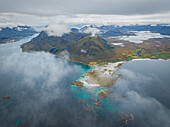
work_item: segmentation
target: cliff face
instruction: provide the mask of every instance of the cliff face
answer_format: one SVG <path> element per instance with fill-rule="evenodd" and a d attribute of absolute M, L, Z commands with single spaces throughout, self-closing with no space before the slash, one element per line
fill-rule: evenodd
<path fill-rule="evenodd" d="M 68 54 L 70 59 L 77 62 L 88 63 L 91 61 L 104 61 L 109 60 L 110 57 L 113 56 L 113 52 L 111 51 L 114 49 L 109 47 L 104 39 L 98 36 L 96 37 L 92 37 L 92 36 L 88 34 L 75 32 L 71 32 L 68 34 L 64 34 L 64 35 L 60 37 L 52 36 L 48 36 L 43 30 L 37 37 L 33 39 L 29 42 L 22 45 L 21 46 L 22 50 L 25 51 L 29 52 L 30 51 L 47 51 L 60 57 L 60 55 L 63 51 L 67 51 Z"/>

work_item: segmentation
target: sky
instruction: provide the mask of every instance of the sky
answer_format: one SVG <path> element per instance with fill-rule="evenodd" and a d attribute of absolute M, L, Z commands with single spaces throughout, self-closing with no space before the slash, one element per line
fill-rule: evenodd
<path fill-rule="evenodd" d="M 127 24 L 147 24 L 166 23 L 170 23 L 170 0 L 61 0 L 22 0 L 0 0 L 0 23 L 22 23 L 30 25 L 41 25 L 55 22 L 59 23 L 63 22 L 69 24 L 83 23 L 100 24 L 118 24 L 122 25 Z"/>

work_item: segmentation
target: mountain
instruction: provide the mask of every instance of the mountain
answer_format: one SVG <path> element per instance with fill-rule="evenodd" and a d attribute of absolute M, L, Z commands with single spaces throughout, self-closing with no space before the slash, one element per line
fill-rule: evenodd
<path fill-rule="evenodd" d="M 5 43 L 12 41 L 15 41 L 27 36 L 30 36 L 36 33 L 37 33 L 32 27 L 28 26 L 18 26 L 16 27 L 10 28 L 8 27 L 4 28 L 0 28 L 0 44 Z"/>
<path fill-rule="evenodd" d="M 127 60 L 132 59 L 132 56 L 127 56 L 132 52 L 136 52 L 135 45 L 138 49 L 139 47 L 134 44 L 130 43 L 128 44 L 124 47 L 117 46 L 117 47 L 112 45 L 112 44 L 107 37 L 114 36 L 129 35 L 133 35 L 134 33 L 130 31 L 147 31 L 156 32 L 161 31 L 161 34 L 168 34 L 170 29 L 170 27 L 168 26 L 157 25 L 157 26 L 146 25 L 142 25 L 138 26 L 139 25 L 127 26 L 113 26 L 115 25 L 107 26 L 101 26 L 99 27 L 91 25 L 92 26 L 86 26 L 79 29 L 75 28 L 72 28 L 70 33 L 65 34 L 61 36 L 49 36 L 45 31 L 41 31 L 41 32 L 38 36 L 34 38 L 29 42 L 21 45 L 22 50 L 27 52 L 34 51 L 44 51 L 49 52 L 59 57 L 72 60 L 81 63 L 97 62 L 112 61 Z M 99 35 L 95 36 L 94 36 L 93 32 L 99 33 L 97 34 Z M 111 47 L 108 45 L 110 43 Z M 105 39 L 102 38 L 105 37 Z M 105 41 L 108 40 L 108 42 Z M 82 32 L 84 31 L 85 33 Z M 87 34 L 90 33 L 92 34 Z M 137 56 L 140 57 L 142 56 Z"/>
<path fill-rule="evenodd" d="M 99 27 L 94 25 L 89 25 L 91 26 L 85 26 L 80 29 L 80 31 L 85 31 L 89 29 L 90 28 L 97 29 L 101 32 L 97 34 L 100 35 L 98 36 L 105 37 L 119 36 L 128 35 L 126 36 L 135 35 L 134 33 L 124 30 L 121 30 L 117 28 L 117 27 L 113 25 L 107 26 L 103 26 Z"/>
<path fill-rule="evenodd" d="M 104 39 L 98 36 L 92 36 L 88 34 L 76 32 L 71 32 L 60 37 L 54 36 L 48 36 L 46 32 L 42 31 L 37 37 L 33 39 L 29 42 L 21 45 L 22 50 L 27 52 L 34 51 L 47 51 L 60 57 L 64 57 L 62 54 L 66 52 L 70 60 L 83 63 L 88 63 L 92 61 L 104 61 L 108 60 L 113 56 L 113 52 L 112 49 L 114 48 L 109 47 Z"/>
<path fill-rule="evenodd" d="M 93 37 L 89 35 L 84 38 L 80 40 L 76 43 L 72 44 L 73 45 L 68 46 L 66 50 L 69 52 L 70 56 L 70 58 L 76 61 L 77 60 L 78 60 L 84 63 L 88 63 L 92 61 L 105 61 L 109 60 L 109 58 L 113 57 L 113 53 L 112 48 L 108 46 L 105 40 L 98 36 L 97 37 Z"/>
<path fill-rule="evenodd" d="M 135 25 L 123 26 L 119 26 L 111 25 L 109 26 L 102 26 L 98 28 L 101 32 L 101 36 L 105 37 L 116 36 L 120 36 L 125 35 L 127 36 L 135 34 L 129 31 L 149 31 L 155 33 L 159 33 L 163 35 L 170 35 L 170 26 L 158 25 Z"/>
<path fill-rule="evenodd" d="M 54 48 L 57 53 L 58 49 L 60 51 L 64 50 L 67 46 L 68 45 L 69 45 L 78 41 L 86 36 L 87 36 L 87 34 L 74 32 L 70 32 L 69 34 L 64 34 L 64 35 L 60 37 L 56 36 L 48 36 L 48 34 L 44 31 L 42 31 L 37 37 L 32 39 L 29 43 L 24 43 L 26 44 L 21 45 L 22 50 L 25 51 L 49 51 L 53 50 L 54 52 Z"/>
<path fill-rule="evenodd" d="M 168 26 L 161 24 L 163 25 L 136 25 L 122 26 L 110 25 L 104 26 L 106 25 L 100 26 L 91 25 L 89 26 L 85 26 L 80 29 L 82 31 L 84 31 L 90 28 L 95 28 L 99 30 L 100 30 L 100 34 L 98 34 L 99 36 L 104 37 L 122 36 L 126 35 L 127 36 L 133 36 L 131 35 L 135 36 L 135 33 L 131 32 L 132 31 L 149 31 L 155 33 L 159 33 L 163 35 L 170 35 L 170 26 Z"/>

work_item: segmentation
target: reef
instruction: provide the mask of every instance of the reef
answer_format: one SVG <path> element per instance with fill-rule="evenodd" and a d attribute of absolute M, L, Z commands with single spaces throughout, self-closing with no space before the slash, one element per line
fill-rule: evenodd
<path fill-rule="evenodd" d="M 75 81 L 70 84 L 74 85 L 83 87 L 83 82 L 79 81 Z"/>
<path fill-rule="evenodd" d="M 80 100 L 77 102 L 81 103 L 85 103 L 85 100 Z"/>
<path fill-rule="evenodd" d="M 10 99 L 10 96 L 5 96 L 1 99 L 8 100 Z"/>
<path fill-rule="evenodd" d="M 105 90 L 103 91 L 99 93 L 98 92 L 98 97 L 105 98 L 114 91 L 109 90 Z"/>

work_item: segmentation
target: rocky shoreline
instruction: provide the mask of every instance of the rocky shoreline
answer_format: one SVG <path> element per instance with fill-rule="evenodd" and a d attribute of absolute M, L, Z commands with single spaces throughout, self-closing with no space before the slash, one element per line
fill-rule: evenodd
<path fill-rule="evenodd" d="M 121 76 L 121 75 L 117 73 L 121 66 L 124 62 L 118 62 L 114 63 L 109 63 L 102 65 L 97 65 L 99 64 L 93 65 L 93 69 L 85 74 L 86 75 L 80 76 L 82 77 L 77 80 L 71 83 L 73 85 L 75 85 L 79 87 L 85 87 L 87 89 L 92 89 L 96 87 L 104 87 L 109 88 L 114 87 L 114 84 L 115 86 L 117 80 L 122 77 Z M 105 91 L 100 91 L 100 93 L 98 93 L 98 97 L 106 98 L 108 94 L 112 93 L 112 92 L 110 89 L 109 92 Z"/>
<path fill-rule="evenodd" d="M 87 95 L 83 95 L 85 96 L 84 98 L 82 97 L 78 98 L 78 103 L 82 103 L 80 104 L 82 105 L 84 110 L 91 112 L 96 112 L 94 111 L 100 109 L 102 110 L 106 105 L 105 105 L 108 101 L 109 100 L 115 99 L 117 102 L 118 100 L 122 101 L 127 98 L 128 98 L 128 96 L 123 94 L 124 93 L 117 93 L 116 90 L 119 87 L 115 85 L 117 81 L 122 78 L 122 74 L 121 76 L 119 69 L 120 70 L 122 65 L 128 62 L 129 61 L 122 61 L 120 62 L 112 63 L 98 64 L 95 62 L 94 62 L 89 65 L 93 68 L 91 70 L 87 72 L 78 79 L 70 84 L 75 88 L 76 89 L 78 89 L 75 91 L 85 91 L 92 97 L 87 98 L 86 99 Z M 134 117 L 131 113 L 130 115 L 122 116 L 121 119 L 123 123 L 127 124 L 128 122 L 128 120 L 132 120 L 135 118 Z M 151 59 L 133 59 L 136 60 L 153 60 Z M 121 112 L 124 114 L 127 114 L 125 113 Z M 79 95 L 82 96 L 82 95 L 83 94 Z"/>

